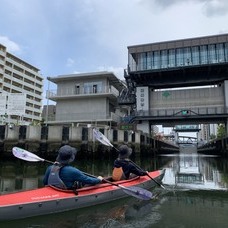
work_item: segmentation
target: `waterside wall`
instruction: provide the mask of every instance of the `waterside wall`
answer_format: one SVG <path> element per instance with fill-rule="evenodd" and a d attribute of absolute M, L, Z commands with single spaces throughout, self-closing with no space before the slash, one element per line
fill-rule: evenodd
<path fill-rule="evenodd" d="M 153 155 L 159 152 L 159 148 L 162 148 L 162 144 L 157 140 L 152 138 L 147 134 L 140 131 L 133 132 L 113 129 L 99 129 L 109 140 L 114 147 L 104 145 L 94 139 L 92 128 L 70 126 L 20 126 L 0 125 L 0 152 L 6 155 L 12 152 L 12 147 L 17 146 L 23 148 L 31 152 L 37 153 L 40 155 L 56 155 L 57 152 L 60 146 L 67 144 L 77 148 L 79 156 L 85 153 L 93 155 L 108 155 L 112 154 L 116 156 L 117 148 L 120 144 L 127 143 L 132 147 L 134 155 L 145 152 Z"/>

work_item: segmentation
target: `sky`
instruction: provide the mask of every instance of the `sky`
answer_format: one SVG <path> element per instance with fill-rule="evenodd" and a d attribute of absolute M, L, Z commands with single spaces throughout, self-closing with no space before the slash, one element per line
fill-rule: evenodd
<path fill-rule="evenodd" d="M 228 33 L 228 0 L 0 0 L 0 43 L 7 47 L 7 51 L 15 55 L 39 69 L 44 78 L 44 92 L 47 88 L 47 82 L 46 77 L 55 77 L 59 75 L 66 74 L 104 71 L 111 71 L 115 73 L 119 79 L 124 79 L 123 72 L 127 68 L 128 60 L 128 46 L 157 42 L 196 37 Z M 49 85 L 51 90 L 53 85 Z"/>

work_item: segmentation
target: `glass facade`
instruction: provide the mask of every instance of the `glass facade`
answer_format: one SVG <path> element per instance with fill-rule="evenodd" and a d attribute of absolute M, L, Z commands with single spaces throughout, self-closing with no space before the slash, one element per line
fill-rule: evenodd
<path fill-rule="evenodd" d="M 214 64 L 219 63 L 228 62 L 228 43 L 218 43 L 216 44 L 204 45 L 173 49 L 171 49 L 156 51 L 145 52 L 139 53 L 129 54 L 129 63 L 130 71 L 140 71 L 158 69 L 170 68 L 175 67 L 180 67 L 192 65 Z"/>

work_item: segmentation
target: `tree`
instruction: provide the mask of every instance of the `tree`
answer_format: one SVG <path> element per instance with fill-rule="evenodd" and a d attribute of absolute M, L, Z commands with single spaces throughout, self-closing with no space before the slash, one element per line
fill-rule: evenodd
<path fill-rule="evenodd" d="M 220 139 L 224 138 L 226 135 L 226 129 L 224 124 L 219 124 L 217 130 L 217 138 Z"/>

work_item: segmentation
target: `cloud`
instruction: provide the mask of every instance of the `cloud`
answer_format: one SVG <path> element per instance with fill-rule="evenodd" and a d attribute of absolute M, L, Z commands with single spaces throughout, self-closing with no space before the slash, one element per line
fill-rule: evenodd
<path fill-rule="evenodd" d="M 113 72 L 118 78 L 123 79 L 125 78 L 123 78 L 124 72 L 124 68 L 120 67 L 106 66 L 108 67 L 104 66 L 100 66 L 96 69 L 98 69 L 98 71 L 106 71 Z"/>
<path fill-rule="evenodd" d="M 228 12 L 228 1 L 226 0 L 212 0 L 208 1 L 205 1 L 205 2 L 202 9 L 203 9 L 203 13 L 208 17 L 213 17 L 226 15 Z"/>
<path fill-rule="evenodd" d="M 68 67 L 72 67 L 75 63 L 74 59 L 70 58 L 68 58 L 67 61 L 66 66 Z"/>
<path fill-rule="evenodd" d="M 5 47 L 6 45 L 7 51 L 7 52 L 16 53 L 17 53 L 17 54 L 21 52 L 21 49 L 19 45 L 13 41 L 8 38 L 9 37 L 3 36 L 0 35 L 0 43 L 4 45 Z"/>
<path fill-rule="evenodd" d="M 141 3 L 148 6 L 149 4 L 150 8 L 163 10 L 165 9 L 169 10 L 168 9 L 175 6 L 190 4 L 201 4 L 201 9 L 203 14 L 207 17 L 211 17 L 222 16 L 226 14 L 228 14 L 228 1 L 226 0 L 184 0 L 186 1 L 180 0 L 141 0 Z M 188 9 L 186 6 L 186 10 L 188 10 Z"/>

